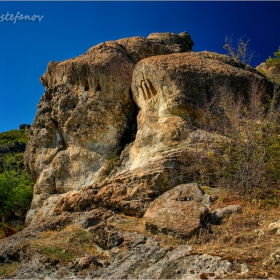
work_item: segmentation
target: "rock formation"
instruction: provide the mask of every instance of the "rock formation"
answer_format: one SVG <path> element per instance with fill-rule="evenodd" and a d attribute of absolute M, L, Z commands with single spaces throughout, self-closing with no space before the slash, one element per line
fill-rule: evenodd
<path fill-rule="evenodd" d="M 79 57 L 58 63 L 51 62 L 41 80 L 47 90 L 39 103 L 35 120 L 31 128 L 29 142 L 25 155 L 26 168 L 35 184 L 33 202 L 26 220 L 28 225 L 37 216 L 34 222 L 44 221 L 56 209 L 68 209 L 69 200 L 82 203 L 84 195 L 82 188 L 87 187 L 88 202 L 121 210 L 125 213 L 142 216 L 151 202 L 165 191 L 182 183 L 192 182 L 199 171 L 195 159 L 195 147 L 202 144 L 207 126 L 201 116 L 206 104 L 213 96 L 221 91 L 231 92 L 231 94 L 248 97 L 252 84 L 256 84 L 266 92 L 271 90 L 271 85 L 255 70 L 235 62 L 226 56 L 207 52 L 197 53 L 191 52 L 192 42 L 188 34 L 185 32 L 178 35 L 169 33 L 163 34 L 152 34 L 146 39 L 141 37 L 129 38 L 97 45 Z M 208 139 L 216 136 L 208 133 Z"/>
<path fill-rule="evenodd" d="M 190 246 L 175 247 L 170 246 L 164 247 L 153 237 L 148 238 L 142 233 L 121 231 L 116 225 L 126 221 L 122 213 L 144 219 L 145 229 L 153 233 L 162 233 L 184 238 L 188 237 L 201 228 L 207 217 L 221 212 L 219 219 L 223 218 L 224 213 L 237 213 L 228 208 L 214 212 L 210 210 L 215 197 L 205 195 L 195 182 L 201 171 L 199 164 L 202 160 L 206 165 L 208 158 L 204 148 L 214 149 L 220 135 L 219 123 L 226 120 L 222 109 L 217 103 L 210 123 L 204 116 L 213 108 L 209 106 L 215 96 L 227 92 L 235 98 L 242 97 L 245 103 L 253 89 L 260 95 L 273 95 L 273 84 L 254 69 L 234 61 L 226 56 L 208 52 L 192 52 L 193 43 L 188 33 L 184 32 L 178 35 L 170 33 L 154 33 L 145 38 L 136 37 L 103 43 L 93 47 L 81 56 L 61 62 L 50 62 L 41 80 L 46 90 L 40 101 L 35 119 L 30 130 L 29 140 L 25 153 L 25 167 L 35 184 L 32 204 L 25 221 L 35 233 L 47 229 L 58 230 L 70 224 L 84 228 L 91 234 L 92 241 L 106 256 L 110 256 L 110 262 L 102 263 L 88 256 L 75 260 L 71 265 L 49 270 L 40 260 L 40 256 L 26 259 L 25 255 L 33 253 L 31 249 L 21 256 L 21 249 L 14 244 L 5 244 L 0 251 L 0 260 L 9 261 L 18 253 L 18 259 L 26 261 L 26 265 L 20 267 L 16 276 L 42 277 L 42 270 L 58 278 L 58 271 L 68 270 L 62 275 L 72 277 L 75 270 L 93 262 L 101 269 L 88 272 L 88 278 L 173 278 L 192 277 L 209 278 L 222 277 L 232 272 L 232 263 L 217 257 L 206 255 L 192 254 Z M 28 234 L 22 233 L 22 238 Z"/>
<path fill-rule="evenodd" d="M 138 37 L 103 43 L 91 48 L 83 55 L 60 63 L 50 62 L 46 72 L 41 79 L 46 91 L 40 101 L 35 119 L 30 132 L 29 144 L 25 156 L 26 168 L 35 184 L 32 206 L 27 216 L 27 223 L 30 223 L 47 198 L 51 196 L 52 201 L 64 193 L 82 188 L 104 179 L 104 174 L 108 173 L 108 165 L 112 159 L 122 151 L 125 145 L 131 141 L 132 135 L 136 133 L 136 121 L 137 109 L 131 97 L 131 83 L 134 66 L 140 60 L 149 56 L 166 54 L 181 51 L 190 51 L 193 44 L 189 35 L 185 32 L 178 35 L 169 33 L 165 34 L 152 34 L 147 39 Z"/>

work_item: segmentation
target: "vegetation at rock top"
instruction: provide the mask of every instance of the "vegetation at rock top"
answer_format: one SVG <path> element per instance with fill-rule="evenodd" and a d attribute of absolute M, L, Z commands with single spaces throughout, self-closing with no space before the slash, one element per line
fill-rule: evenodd
<path fill-rule="evenodd" d="M 265 61 L 267 62 L 265 62 L 267 66 L 273 66 L 271 65 L 278 66 L 280 65 L 280 45 L 278 49 L 274 54 L 275 57 L 270 57 Z"/>
<path fill-rule="evenodd" d="M 23 225 L 26 213 L 30 206 L 33 193 L 33 183 L 24 169 L 23 154 L 22 152 L 18 153 L 6 153 L 0 154 L 0 219 L 3 223 L 0 224 L 0 239 L 15 232 L 12 228 L 5 223 L 19 228 Z M 11 130 L 11 131 L 0 133 L 0 146 L 4 146 L 17 142 L 27 143 L 28 139 L 28 130 Z"/>
<path fill-rule="evenodd" d="M 245 41 L 245 36 L 239 38 L 235 44 L 233 39 L 233 35 L 229 36 L 231 37 L 227 36 L 225 38 L 225 43 L 223 47 L 227 52 L 227 54 L 235 60 L 245 64 L 249 64 L 255 56 L 255 52 L 251 50 L 250 50 L 249 46 L 250 38 L 246 40 Z"/>

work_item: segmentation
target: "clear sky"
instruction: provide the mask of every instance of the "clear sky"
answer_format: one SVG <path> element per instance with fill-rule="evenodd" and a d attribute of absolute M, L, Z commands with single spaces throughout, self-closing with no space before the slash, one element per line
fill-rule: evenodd
<path fill-rule="evenodd" d="M 225 54 L 223 47 L 225 36 L 233 34 L 236 39 L 242 36 L 251 39 L 250 47 L 258 55 L 251 64 L 255 67 L 276 51 L 280 45 L 280 2 L 160 2 L 127 2 L 0 2 L 0 79 L 1 83 L 0 94 L 0 132 L 18 128 L 21 123 L 32 124 L 36 113 L 36 108 L 44 89 L 38 78 L 44 73 L 49 61 L 60 61 L 77 56 L 85 52 L 92 46 L 102 42 L 133 36 L 142 36 L 146 37 L 152 32 L 168 32 L 179 33 L 185 30 L 190 34 L 195 44 L 193 50 L 198 51 L 206 50 Z M 18 11 L 21 15 L 38 16 L 43 16 L 42 20 L 26 21 L 7 21 L 10 17 L 6 17 L 7 13 L 15 15 Z"/>

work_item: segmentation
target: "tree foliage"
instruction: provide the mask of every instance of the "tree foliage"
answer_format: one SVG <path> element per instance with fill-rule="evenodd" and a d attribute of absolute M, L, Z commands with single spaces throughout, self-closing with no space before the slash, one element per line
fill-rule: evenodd
<path fill-rule="evenodd" d="M 14 220 L 19 220 L 23 221 L 25 217 L 26 211 L 30 208 L 30 204 L 32 199 L 33 191 L 33 183 L 24 169 L 23 153 L 6 153 L 4 154 L 0 154 L 0 219 L 4 222 L 8 222 Z M 0 141 L 1 145 L 9 144 L 16 141 L 20 141 L 26 143 L 28 138 L 28 130 L 11 130 L 11 131 L 0 133 Z"/>
<path fill-rule="evenodd" d="M 279 45 L 278 51 L 274 53 L 275 58 L 274 56 L 274 58 L 270 57 L 266 60 L 266 65 L 269 66 L 276 65 L 274 66 L 280 65 L 280 47 Z"/>
<path fill-rule="evenodd" d="M 22 172 L 10 171 L 5 171 L 0 174 L 0 213 L 3 222 L 8 219 L 18 218 L 22 219 L 29 208 L 32 197 L 32 189 L 33 185 L 31 181 L 26 172 L 20 171 Z"/>
<path fill-rule="evenodd" d="M 0 133 L 0 145 L 10 144 L 11 143 L 16 141 L 26 143 L 28 142 L 28 134 L 29 130 L 11 130 L 7 132 Z"/>

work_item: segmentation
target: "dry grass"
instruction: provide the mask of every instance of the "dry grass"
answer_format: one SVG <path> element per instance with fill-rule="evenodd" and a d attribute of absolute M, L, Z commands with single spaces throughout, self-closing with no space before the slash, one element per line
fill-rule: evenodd
<path fill-rule="evenodd" d="M 42 254 L 52 259 L 56 259 L 63 263 L 67 263 L 79 257 L 83 256 L 87 253 L 93 255 L 98 255 L 98 252 L 94 248 L 88 232 L 82 229 L 74 227 L 70 225 L 60 231 L 50 231 L 42 232 L 39 239 L 32 240 L 30 245 L 38 250 Z"/>
<path fill-rule="evenodd" d="M 1 264 L 0 267 L 0 277 L 2 278 L 12 274 L 15 273 L 20 265 L 19 263 L 12 263 L 10 264 Z"/>
<path fill-rule="evenodd" d="M 167 246 L 175 248 L 180 245 L 185 244 L 191 245 L 193 249 L 192 253 L 203 254 L 207 254 L 219 256 L 232 262 L 235 266 L 236 272 L 233 278 L 264 278 L 273 277 L 280 278 L 280 267 L 273 264 L 270 259 L 270 255 L 274 249 L 280 246 L 280 236 L 276 233 L 269 230 L 267 225 L 279 219 L 279 214 L 280 206 L 272 206 L 264 208 L 262 203 L 255 203 L 249 202 L 237 195 L 226 192 L 221 192 L 218 199 L 213 206 L 213 208 L 218 208 L 233 204 L 241 204 L 243 207 L 243 212 L 226 218 L 219 224 L 209 224 L 204 227 L 193 237 L 184 240 L 160 234 L 154 237 L 160 242 L 161 246 Z M 102 257 L 95 249 L 88 232 L 82 229 L 69 226 L 60 231 L 47 231 L 41 233 L 40 239 L 31 240 L 31 247 L 34 247 L 43 254 L 53 259 L 57 259 L 63 263 L 67 263 L 86 254 L 94 255 Z M 119 230 L 125 232 L 138 232 L 147 236 L 154 236 L 150 233 L 145 231 L 144 220 L 134 217 L 124 215 L 120 215 L 119 218 L 113 220 L 111 224 Z M 249 270 L 247 274 L 237 274 L 242 271 L 240 264 L 246 264 Z M 17 269 L 12 267 L 3 267 L 0 271 L 1 275 L 10 269 Z"/>
<path fill-rule="evenodd" d="M 121 231 L 133 232 L 145 233 L 144 223 L 144 219 L 139 218 L 131 216 L 125 215 L 126 214 L 121 214 L 119 218 L 110 223 L 110 225 L 114 226 L 116 228 Z"/>
<path fill-rule="evenodd" d="M 194 236 L 188 241 L 193 247 L 195 252 L 202 254 L 206 253 L 212 255 L 217 255 L 234 263 L 239 264 L 245 263 L 248 267 L 250 271 L 243 277 L 250 278 L 280 277 L 280 270 L 278 266 L 273 265 L 270 259 L 270 255 L 274 249 L 280 245 L 280 240 L 279 235 L 268 230 L 268 225 L 273 222 L 279 219 L 279 213 L 280 207 L 272 207 L 265 209 L 255 204 L 238 201 L 235 196 L 231 204 L 236 203 L 243 204 L 243 212 L 239 214 L 235 214 L 224 220 L 218 225 L 212 225 L 203 228 Z M 230 195 L 226 202 L 222 200 L 216 202 L 218 206 L 227 205 L 230 201 Z M 237 277 L 242 278 L 242 273 Z M 236 267 L 238 271 L 241 267 Z"/>
<path fill-rule="evenodd" d="M 270 255 L 276 248 L 280 246 L 280 236 L 276 233 L 269 230 L 267 225 L 279 219 L 279 214 L 280 206 L 268 205 L 263 201 L 256 203 L 249 202 L 242 197 L 227 191 L 223 191 L 219 193 L 219 199 L 213 204 L 213 209 L 227 206 L 233 204 L 238 204 L 243 206 L 243 212 L 226 218 L 219 224 L 207 224 L 193 237 L 184 240 L 161 234 L 154 236 L 149 232 L 145 232 L 144 220 L 139 218 L 122 215 L 121 218 L 117 219 L 112 222 L 113 226 L 122 231 L 129 231 L 138 232 L 147 236 L 153 236 L 160 242 L 161 246 L 166 246 L 175 248 L 180 245 L 191 245 L 193 249 L 192 253 L 196 254 L 209 254 L 215 256 L 219 256 L 232 262 L 235 266 L 236 273 L 234 274 L 234 278 L 262 278 L 275 277 L 280 278 L 280 267 L 273 264 L 270 259 Z M 240 273 L 242 267 L 248 266 L 249 271 L 245 274 Z"/>

